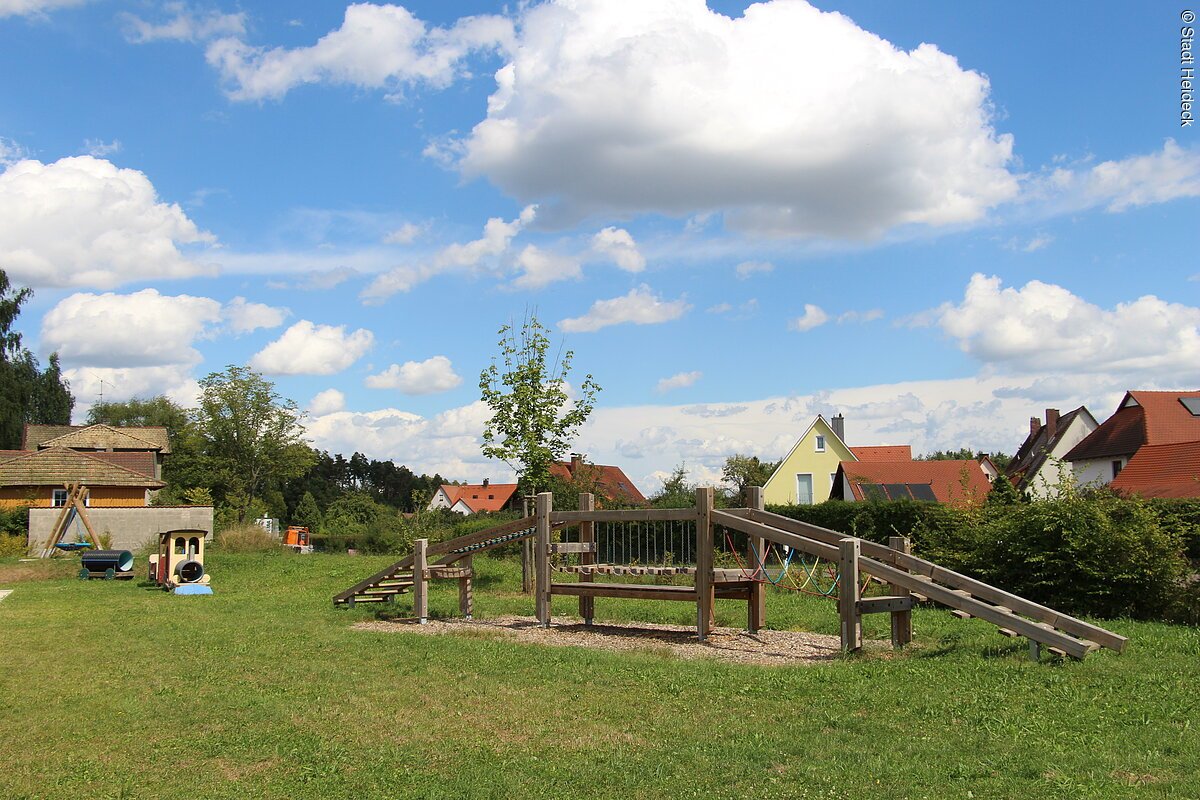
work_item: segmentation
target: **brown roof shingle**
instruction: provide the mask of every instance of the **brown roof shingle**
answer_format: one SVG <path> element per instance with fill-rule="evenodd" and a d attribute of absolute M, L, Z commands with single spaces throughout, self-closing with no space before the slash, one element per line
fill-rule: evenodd
<path fill-rule="evenodd" d="M 577 468 L 584 471 L 583 478 L 587 481 L 594 481 L 597 489 L 609 500 L 618 501 L 633 504 L 646 504 L 646 498 L 618 466 L 600 465 L 588 463 L 583 463 Z M 569 483 L 574 479 L 571 462 L 555 461 L 550 466 L 550 475 Z"/>
<path fill-rule="evenodd" d="M 850 447 L 851 451 L 860 462 L 890 462 L 912 460 L 911 445 L 898 445 L 894 446 L 860 446 Z"/>
<path fill-rule="evenodd" d="M 486 485 L 443 485 L 439 488 L 446 493 L 451 506 L 462 500 L 473 512 L 494 511 L 502 510 L 517 490 L 518 484 L 496 484 L 490 483 Z"/>
<path fill-rule="evenodd" d="M 929 484 L 938 503 L 962 506 L 975 505 L 983 501 L 992 487 L 979 464 L 976 460 L 951 460 L 911 461 L 887 462 L 840 462 L 838 469 L 848 477 L 856 500 L 864 500 L 861 484 Z"/>
<path fill-rule="evenodd" d="M 1179 498 L 1200 497 L 1200 441 L 1142 446 L 1110 485 L 1115 490 L 1130 494 L 1138 494 L 1144 497 Z"/>
<path fill-rule="evenodd" d="M 1180 402 L 1180 398 L 1200 398 L 1200 391 L 1131 391 L 1126 393 L 1115 413 L 1066 455 L 1066 460 L 1073 461 L 1133 455 L 1143 445 L 1167 444 L 1190 441 L 1200 441 L 1200 418 L 1191 414 Z"/>
<path fill-rule="evenodd" d="M 29 450 L 57 446 L 80 449 L 157 450 L 165 454 L 171 453 L 167 428 L 160 426 L 132 427 L 121 427 L 98 424 L 87 426 L 58 426 L 26 425 L 24 447 Z"/>
<path fill-rule="evenodd" d="M 29 452 L 21 456 L 0 462 L 0 486 L 58 486 L 68 483 L 80 483 L 92 486 L 117 486 L 159 488 L 166 486 L 163 482 L 141 473 L 95 456 L 65 448 L 57 447 Z"/>

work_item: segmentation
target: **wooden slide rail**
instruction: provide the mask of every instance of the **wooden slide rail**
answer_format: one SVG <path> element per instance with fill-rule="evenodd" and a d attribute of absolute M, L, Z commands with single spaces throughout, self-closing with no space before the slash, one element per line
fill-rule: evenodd
<path fill-rule="evenodd" d="M 531 516 L 428 546 L 425 552 L 427 560 L 439 556 L 429 567 L 446 567 L 481 552 L 513 542 L 521 541 L 534 535 L 535 518 Z M 334 605 L 348 604 L 353 599 L 362 599 L 363 594 L 385 600 L 387 596 L 403 593 L 413 586 L 413 569 L 417 554 L 414 552 L 333 597 Z M 371 591 L 385 589 L 389 591 Z"/>
<path fill-rule="evenodd" d="M 749 509 L 733 511 L 712 510 L 713 523 L 801 551 L 833 562 L 844 561 L 844 542 L 853 542 L 862 555 L 853 558 L 859 570 L 901 588 L 981 619 L 1076 658 L 1081 658 L 1102 646 L 1120 652 L 1128 641 L 1124 637 L 905 553 L 900 550 L 766 512 Z"/>

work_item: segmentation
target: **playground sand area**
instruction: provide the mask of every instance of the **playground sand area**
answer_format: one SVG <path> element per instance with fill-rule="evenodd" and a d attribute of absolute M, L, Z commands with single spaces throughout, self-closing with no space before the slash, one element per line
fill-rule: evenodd
<path fill-rule="evenodd" d="M 467 620 L 458 618 L 439 620 L 432 619 L 422 626 L 414 619 L 360 622 L 352 626 L 356 630 L 391 633 L 396 632 L 492 638 L 567 647 L 585 647 L 614 651 L 640 651 L 687 659 L 710 658 L 732 662 L 763 665 L 792 665 L 830 661 L 840 654 L 840 639 L 836 636 L 796 631 L 762 630 L 754 634 L 735 628 L 715 628 L 706 642 L 697 641 L 695 627 L 649 623 L 597 623 L 587 627 L 580 620 L 563 617 L 549 628 L 541 628 L 533 617 L 503 616 L 494 618 Z M 874 643 L 867 643 L 868 649 L 874 649 Z"/>

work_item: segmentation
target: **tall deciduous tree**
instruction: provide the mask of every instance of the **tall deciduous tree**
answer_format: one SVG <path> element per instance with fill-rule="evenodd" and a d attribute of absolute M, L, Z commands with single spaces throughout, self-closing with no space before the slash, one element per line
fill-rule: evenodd
<path fill-rule="evenodd" d="M 755 456 L 745 456 L 736 454 L 727 458 L 722 470 L 723 480 L 731 486 L 734 494 L 739 496 L 747 486 L 763 486 L 778 466 L 779 462 L 768 461 L 764 462 Z"/>
<path fill-rule="evenodd" d="M 62 375 L 57 354 L 51 354 L 48 367 L 43 371 L 36 357 L 23 346 L 21 334 L 12 327 L 23 305 L 33 294 L 29 288 L 13 289 L 5 272 L 0 269 L 0 449 L 20 448 L 24 423 L 69 425 L 74 401 L 66 381 Z"/>
<path fill-rule="evenodd" d="M 223 500 L 232 506 L 237 519 L 241 522 L 269 490 L 277 490 L 281 482 L 302 475 L 313 463 L 316 456 L 303 440 L 302 414 L 294 401 L 282 398 L 275 390 L 274 384 L 246 367 L 230 366 L 223 372 L 210 374 L 200 381 L 201 391 L 199 406 L 193 414 L 197 431 L 204 441 L 205 457 L 218 474 Z"/>
<path fill-rule="evenodd" d="M 568 397 L 566 380 L 575 354 L 568 350 L 552 362 L 549 358 L 551 342 L 548 329 L 531 313 L 518 330 L 512 322 L 499 330 L 499 356 L 481 373 L 479 385 L 483 400 L 493 412 L 483 432 L 483 455 L 502 460 L 517 472 L 519 481 L 526 491 L 540 491 L 549 485 L 551 463 L 566 454 L 572 440 L 593 409 L 596 395 L 601 388 L 589 374 L 580 382 L 574 402 Z"/>

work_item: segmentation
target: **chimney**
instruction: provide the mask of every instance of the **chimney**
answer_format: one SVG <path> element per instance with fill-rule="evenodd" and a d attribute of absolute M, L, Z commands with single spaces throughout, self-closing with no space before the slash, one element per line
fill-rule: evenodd
<path fill-rule="evenodd" d="M 840 412 L 831 419 L 831 426 L 832 430 L 838 438 L 844 442 L 845 441 L 844 418 Z"/>
<path fill-rule="evenodd" d="M 1041 428 L 1041 419 L 1035 416 L 1030 418 L 1030 436 L 1032 437 L 1037 435 Z"/>
<path fill-rule="evenodd" d="M 1045 413 L 1046 417 L 1047 440 L 1053 439 L 1056 434 L 1060 413 L 1058 409 L 1047 408 Z"/>
<path fill-rule="evenodd" d="M 483 488 L 487 488 L 489 485 L 490 479 L 488 478 L 484 478 L 482 484 Z"/>
<path fill-rule="evenodd" d="M 582 454 L 572 453 L 569 470 L 572 476 L 574 476 L 582 465 L 584 456 Z"/>

